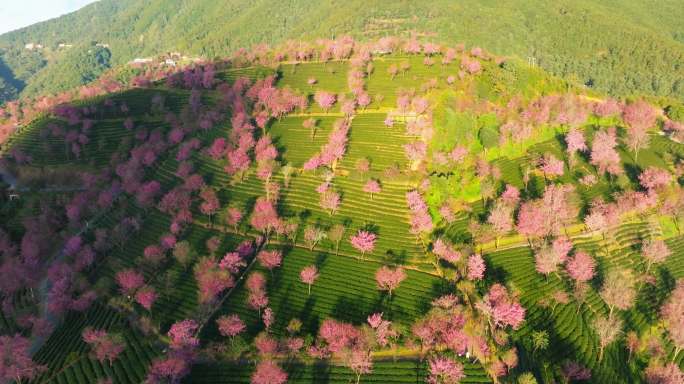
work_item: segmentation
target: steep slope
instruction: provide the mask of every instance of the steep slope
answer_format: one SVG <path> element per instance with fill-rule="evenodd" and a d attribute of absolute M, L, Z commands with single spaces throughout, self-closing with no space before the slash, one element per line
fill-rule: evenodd
<path fill-rule="evenodd" d="M 469 45 L 478 45 L 501 54 L 517 55 L 524 60 L 533 56 L 537 64 L 557 75 L 576 77 L 581 83 L 617 95 L 626 95 L 636 92 L 681 98 L 684 94 L 684 74 L 683 11 L 679 1 L 588 0 L 556 2 L 515 0 L 505 3 L 475 0 L 418 2 L 408 1 L 362 1 L 260 0 L 247 2 L 236 0 L 222 2 L 220 6 L 210 0 L 102 0 L 72 14 L 0 36 L 0 48 L 10 49 L 4 55 L 25 55 L 21 49 L 26 43 L 39 42 L 48 47 L 55 47 L 60 43 L 83 44 L 95 41 L 110 44 L 114 64 L 122 64 L 134 58 L 178 51 L 188 55 L 223 56 L 236 49 L 262 43 L 274 44 L 289 39 L 312 39 L 350 34 L 359 37 L 377 37 L 407 33 L 412 30 L 432 34 L 440 41 L 462 41 Z M 53 86 L 37 85 L 26 89 L 25 95 L 56 91 Z M 45 76 L 60 76 L 65 69 L 49 64 Z"/>
<path fill-rule="evenodd" d="M 644 102 L 621 103 L 586 91 L 516 59 L 501 59 L 484 52 L 410 41 L 395 43 L 415 47 L 414 53 L 388 52 L 343 39 L 317 47 L 311 59 L 334 51 L 339 59 L 320 61 L 278 56 L 283 51 L 248 53 L 230 63 L 194 66 L 147 86 L 59 105 L 16 133 L 6 145 L 2 165 L 19 179 L 20 196 L 1 202 L 2 271 L 9 277 L 1 282 L 0 335 L 19 333 L 33 336 L 33 360 L 47 368 L 33 377 L 35 383 L 141 382 L 148 375 L 197 383 L 248 383 L 255 371 L 253 362 L 271 362 L 287 371 L 291 382 L 360 382 L 421 383 L 442 358 L 454 365 L 462 383 L 490 383 L 494 375 L 517 381 L 526 373 L 545 383 L 587 377 L 594 383 L 639 383 L 666 362 L 684 363 L 659 314 L 677 280 L 684 277 L 684 239 L 677 225 L 684 213 L 681 182 L 684 126 Z M 122 347 L 113 358 L 98 353 L 87 329 L 106 331 Z M 617 321 L 621 330 L 635 335 L 638 345 L 597 333 L 597 318 Z M 672 254 L 652 262 L 644 256 L 647 243 L 663 241 Z M 627 269 L 633 280 L 623 279 L 619 295 L 606 294 L 610 274 Z M 385 268 L 403 270 L 404 278 L 391 291 L 380 283 Z M 236 314 L 246 326 L 233 336 L 216 321 Z M 593 261 L 580 281 L 571 266 L 582 251 Z M 362 230 L 377 236 L 368 249 L 351 239 Z M 315 265 L 317 276 L 306 284 L 301 271 Z M 635 124 L 643 127 L 638 145 L 632 140 Z M 391 325 L 368 319 L 379 312 Z"/>

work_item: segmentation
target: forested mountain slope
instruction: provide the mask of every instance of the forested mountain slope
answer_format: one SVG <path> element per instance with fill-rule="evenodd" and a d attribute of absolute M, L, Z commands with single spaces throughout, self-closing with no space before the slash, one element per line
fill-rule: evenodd
<path fill-rule="evenodd" d="M 74 13 L 0 36 L 0 58 L 11 71 L 0 71 L 5 82 L 2 98 L 12 97 L 18 90 L 29 96 L 58 91 L 88 80 L 81 72 L 92 72 L 90 68 L 77 68 L 63 64 L 69 48 L 58 48 L 59 43 L 81 46 L 97 42 L 107 44 L 112 53 L 112 65 L 126 63 L 134 58 L 172 52 L 209 57 L 226 54 L 238 48 L 263 43 L 273 44 L 289 39 L 312 39 L 350 34 L 358 38 L 374 38 L 414 31 L 431 34 L 439 41 L 462 41 L 469 45 L 477 45 L 504 55 L 516 55 L 525 60 L 532 56 L 537 64 L 557 75 L 570 76 L 589 86 L 617 95 L 641 93 L 681 98 L 684 94 L 684 23 L 684 8 L 678 0 L 644 1 L 629 0 L 567 1 L 516 0 L 507 2 L 466 0 L 454 1 L 439 0 L 429 2 L 364 0 L 332 1 L 290 0 L 222 1 L 220 6 L 213 0 L 101 0 Z M 25 50 L 27 43 L 41 43 L 44 47 L 40 52 Z"/>

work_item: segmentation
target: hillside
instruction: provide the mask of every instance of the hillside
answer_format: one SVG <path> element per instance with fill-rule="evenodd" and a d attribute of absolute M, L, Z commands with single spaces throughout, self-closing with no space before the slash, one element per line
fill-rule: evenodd
<path fill-rule="evenodd" d="M 3 194 L 0 227 L 2 314 L 0 318 L 0 343 L 11 351 L 2 364 L 23 369 L 2 379 L 26 378 L 35 383 L 156 382 L 228 383 L 273 382 L 347 382 L 420 383 L 428 379 L 467 383 L 514 382 L 523 384 L 577 381 L 638 383 L 680 377 L 684 357 L 678 329 L 684 298 L 684 240 L 679 227 L 684 209 L 682 184 L 684 121 L 681 107 L 662 108 L 639 101 L 622 102 L 589 92 L 516 59 L 504 59 L 483 51 L 388 38 L 372 45 L 341 39 L 311 48 L 304 57 L 286 47 L 239 54 L 230 60 L 188 67 L 144 86 L 59 104 L 11 136 L 3 151 L 2 173 L 15 188 Z"/>
<path fill-rule="evenodd" d="M 112 66 L 121 65 L 137 57 L 148 57 L 170 52 L 180 52 L 188 56 L 226 56 L 240 47 L 250 47 L 260 43 L 275 44 L 288 40 L 331 38 L 349 34 L 357 38 L 376 38 L 415 31 L 432 36 L 437 41 L 461 41 L 470 46 L 479 46 L 502 55 L 515 55 L 524 60 L 533 57 L 536 64 L 558 76 L 569 77 L 598 90 L 621 96 L 637 93 L 680 98 L 684 95 L 684 45 L 683 8 L 678 0 L 642 1 L 627 0 L 575 1 L 556 2 L 516 0 L 503 3 L 477 0 L 415 2 L 411 1 L 328 1 L 290 0 L 226 1 L 218 8 L 213 0 L 101 0 L 74 13 L 0 36 L 0 72 L 5 84 L 3 93 L 12 96 L 18 91 L 26 97 L 63 90 L 65 82 L 74 87 L 89 77 L 81 75 L 84 69 L 61 64 L 68 49 L 58 48 L 60 43 L 82 46 L 97 42 L 107 44 L 112 53 Z M 23 49 L 27 43 L 43 44 L 44 48 L 39 52 Z M 12 72 L 2 71 L 3 62 Z"/>

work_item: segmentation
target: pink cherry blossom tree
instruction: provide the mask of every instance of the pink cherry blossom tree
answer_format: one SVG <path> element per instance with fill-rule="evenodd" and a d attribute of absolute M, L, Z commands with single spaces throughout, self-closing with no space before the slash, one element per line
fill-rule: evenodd
<path fill-rule="evenodd" d="M 661 315 L 666 329 L 671 340 L 675 347 L 672 359 L 675 362 L 679 353 L 684 347 L 684 280 L 678 280 L 675 288 L 661 309 Z"/>
<path fill-rule="evenodd" d="M 228 270 L 220 268 L 216 260 L 210 257 L 201 257 L 194 267 L 194 276 L 198 286 L 199 302 L 202 304 L 211 303 L 217 298 L 220 293 L 227 289 L 232 288 L 235 284 L 235 280 Z"/>
<path fill-rule="evenodd" d="M 0 378 L 2 382 L 11 382 L 22 383 L 24 379 L 31 380 L 47 369 L 47 367 L 38 364 L 32 360 L 30 351 L 31 345 L 30 340 L 16 333 L 14 336 L 4 335 L 0 336 Z"/>
<path fill-rule="evenodd" d="M 500 237 L 509 233 L 513 228 L 513 207 L 502 202 L 498 202 L 493 207 L 487 220 L 490 225 L 491 223 L 493 231 L 496 235 L 495 240 L 495 247 L 498 247 L 498 241 Z"/>
<path fill-rule="evenodd" d="M 300 279 L 302 283 L 307 284 L 308 288 L 308 293 L 310 296 L 311 287 L 318 278 L 319 276 L 318 270 L 315 265 L 311 265 L 303 268 L 300 272 Z"/>
<path fill-rule="evenodd" d="M 200 192 L 199 196 L 202 200 L 200 207 L 200 211 L 205 215 L 209 216 L 210 223 L 213 223 L 213 217 L 220 207 L 220 203 L 216 194 L 213 188 L 205 188 Z"/>
<path fill-rule="evenodd" d="M 608 271 L 604 279 L 603 285 L 599 293 L 602 298 L 609 308 L 609 318 L 612 319 L 614 309 L 626 310 L 632 307 L 636 299 L 637 292 L 635 287 L 636 283 L 634 275 L 632 271 L 628 269 L 614 269 Z"/>
<path fill-rule="evenodd" d="M 684 374 L 676 362 L 671 362 L 664 365 L 651 361 L 651 362 L 645 371 L 646 381 L 649 384 L 672 384 L 684 382 Z"/>
<path fill-rule="evenodd" d="M 432 384 L 458 384 L 461 379 L 465 378 L 463 367 L 460 363 L 451 359 L 444 357 L 435 357 L 429 361 L 429 375 L 427 379 L 427 383 Z"/>
<path fill-rule="evenodd" d="M 272 273 L 273 269 L 280 267 L 282 263 L 282 252 L 278 250 L 261 250 L 257 255 L 257 259 L 262 266 L 267 269 Z"/>
<path fill-rule="evenodd" d="M 444 260 L 450 263 L 454 264 L 461 260 L 462 254 L 454 248 L 452 244 L 442 238 L 439 238 L 434 241 L 432 250 L 435 255 Z"/>
<path fill-rule="evenodd" d="M 320 90 L 314 94 L 314 99 L 319 106 L 327 113 L 330 109 L 335 103 L 336 99 L 336 94 Z"/>
<path fill-rule="evenodd" d="M 661 168 L 650 166 L 639 175 L 639 181 L 642 186 L 650 191 L 658 191 L 667 186 L 672 182 L 672 175 L 666 170 Z"/>
<path fill-rule="evenodd" d="M 502 284 L 494 283 L 483 300 L 485 305 L 479 306 L 481 310 L 485 312 L 485 315 L 489 316 L 493 322 L 495 326 L 500 327 L 510 326 L 514 329 L 519 328 L 524 321 L 526 311 L 520 304 L 508 291 Z"/>
<path fill-rule="evenodd" d="M 309 247 L 310 251 L 313 251 L 316 245 L 321 241 L 327 237 L 327 233 L 321 229 L 316 226 L 307 226 L 304 231 L 304 239 Z"/>
<path fill-rule="evenodd" d="M 566 270 L 569 276 L 577 283 L 582 283 L 587 282 L 592 279 L 595 273 L 596 262 L 587 252 L 579 251 L 566 263 Z"/>
<path fill-rule="evenodd" d="M 612 317 L 607 317 L 600 315 L 594 319 L 593 327 L 599 339 L 599 361 L 601 361 L 603 357 L 603 353 L 606 347 L 615 341 L 622 332 L 622 327 L 623 325 L 622 320 Z"/>
<path fill-rule="evenodd" d="M 83 330 L 82 335 L 83 340 L 91 347 L 94 357 L 103 364 L 106 360 L 111 366 L 111 364 L 125 348 L 125 343 L 123 338 L 121 335 L 108 333 L 104 330 L 98 330 L 88 327 Z"/>
<path fill-rule="evenodd" d="M 313 142 L 316 133 L 317 127 L 317 120 L 313 118 L 309 118 L 309 119 L 304 120 L 302 124 L 303 128 L 308 129 L 310 132 L 310 137 Z"/>
<path fill-rule="evenodd" d="M 270 329 L 273 324 L 274 320 L 274 314 L 272 310 L 272 309 L 267 307 L 262 314 L 262 320 L 264 324 L 267 333 Z"/>
<path fill-rule="evenodd" d="M 362 348 L 356 347 L 347 352 L 343 355 L 344 359 L 344 363 L 356 374 L 356 384 L 359 384 L 361 375 L 371 373 L 372 369 L 372 359 L 370 351 L 366 350 Z"/>
<path fill-rule="evenodd" d="M 565 137 L 566 146 L 566 150 L 571 160 L 570 161 L 571 165 L 574 161 L 573 160 L 577 152 L 585 152 L 588 150 L 583 133 L 579 130 L 575 128 L 571 128 L 568 132 Z"/>
<path fill-rule="evenodd" d="M 116 275 L 116 280 L 123 294 L 127 295 L 131 295 L 133 292 L 144 284 L 144 279 L 142 275 L 138 272 L 132 269 L 124 269 L 126 270 L 119 271 Z"/>
<path fill-rule="evenodd" d="M 154 288 L 150 286 L 144 286 L 136 292 L 135 301 L 148 311 L 151 311 L 151 309 L 158 296 Z"/>
<path fill-rule="evenodd" d="M 218 266 L 222 269 L 225 269 L 234 274 L 237 274 L 243 268 L 247 266 L 246 262 L 241 256 L 239 252 L 229 252 L 224 255 L 220 262 Z"/>
<path fill-rule="evenodd" d="M 199 324 L 195 320 L 187 319 L 175 323 L 171 326 L 167 334 L 170 339 L 170 348 L 173 350 L 192 350 L 198 346 L 199 346 L 199 340 L 195 332 L 199 329 Z"/>
<path fill-rule="evenodd" d="M 620 164 L 620 157 L 615 148 L 617 144 L 615 129 L 612 128 L 604 131 L 599 131 L 595 134 L 591 149 L 591 163 L 597 167 L 600 174 L 607 173 L 613 175 L 617 175 L 622 174 L 623 170 Z"/>
<path fill-rule="evenodd" d="M 381 192 L 381 188 L 380 184 L 377 180 L 373 179 L 371 179 L 365 184 L 363 189 L 364 191 L 365 192 L 370 194 L 371 200 L 373 200 L 373 195 Z"/>
<path fill-rule="evenodd" d="M 377 235 L 373 233 L 363 230 L 359 230 L 358 232 L 350 237 L 350 242 L 352 246 L 356 249 L 361 252 L 361 259 L 363 259 L 366 253 L 371 253 L 375 247 L 375 243 L 377 239 Z"/>
<path fill-rule="evenodd" d="M 376 271 L 375 277 L 378 289 L 382 291 L 387 291 L 391 299 L 392 292 L 393 292 L 407 276 L 403 269 L 404 268 L 399 267 L 394 269 L 384 266 Z"/>
<path fill-rule="evenodd" d="M 638 155 L 638 151 L 648 146 L 649 140 L 648 130 L 655 125 L 657 115 L 655 109 L 643 100 L 639 100 L 626 106 L 623 111 L 623 119 L 627 126 L 627 131 L 626 143 L 634 152 L 636 161 Z"/>
<path fill-rule="evenodd" d="M 238 227 L 243 217 L 243 213 L 239 208 L 235 207 L 229 207 L 226 213 L 225 221 L 227 225 L 232 226 L 234 231 L 238 233 Z"/>
<path fill-rule="evenodd" d="M 218 329 L 221 335 L 227 337 L 231 337 L 231 343 L 233 343 L 235 337 L 246 330 L 246 326 L 244 322 L 240 319 L 238 315 L 235 314 L 231 315 L 226 315 L 219 317 L 216 321 Z"/>
<path fill-rule="evenodd" d="M 258 364 L 254 373 L 252 376 L 251 381 L 252 384 L 283 384 L 287 382 L 287 373 L 283 370 L 274 362 L 270 360 L 263 360 Z"/>
<path fill-rule="evenodd" d="M 332 216 L 336 212 L 339 207 L 341 199 L 340 194 L 335 191 L 331 189 L 328 189 L 320 194 L 319 204 L 321 208 L 327 211 Z"/>
<path fill-rule="evenodd" d="M 249 223 L 257 230 L 264 233 L 265 237 L 268 238 L 269 233 L 280 226 L 280 220 L 276 210 L 272 202 L 262 196 L 262 197 L 257 198 L 252 215 Z"/>
<path fill-rule="evenodd" d="M 564 162 L 558 159 L 551 154 L 547 153 L 543 157 L 540 168 L 543 173 L 545 177 L 549 177 L 553 178 L 562 176 L 564 173 Z"/>
<path fill-rule="evenodd" d="M 468 258 L 467 273 L 467 278 L 470 280 L 481 280 L 484 278 L 484 274 L 486 269 L 486 265 L 483 258 L 480 254 L 473 254 Z"/>
<path fill-rule="evenodd" d="M 662 240 L 649 240 L 642 243 L 642 252 L 643 256 L 647 263 L 646 270 L 647 274 L 653 264 L 659 264 L 665 261 L 672 253 L 666 243 Z"/>
<path fill-rule="evenodd" d="M 166 357 L 155 359 L 151 364 L 147 379 L 147 382 L 152 383 L 178 383 L 182 377 L 189 373 L 189 363 L 186 357 L 179 354 L 171 354 Z"/>

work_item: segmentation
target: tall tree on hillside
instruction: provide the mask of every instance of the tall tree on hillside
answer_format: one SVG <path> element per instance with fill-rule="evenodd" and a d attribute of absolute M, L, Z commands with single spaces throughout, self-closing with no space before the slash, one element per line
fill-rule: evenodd
<path fill-rule="evenodd" d="M 246 326 L 244 322 L 240 319 L 238 315 L 235 314 L 231 315 L 226 315 L 219 317 L 216 321 L 218 329 L 222 336 L 229 337 L 231 338 L 231 344 L 233 344 L 235 337 L 246 330 Z"/>
<path fill-rule="evenodd" d="M 212 303 L 218 296 L 222 292 L 227 289 L 232 288 L 235 284 L 235 280 L 229 271 L 221 268 L 216 260 L 210 257 L 201 257 L 194 267 L 194 276 L 197 282 L 198 287 L 199 299 L 200 304 Z"/>
<path fill-rule="evenodd" d="M 498 247 L 498 241 L 500 237 L 509 233 L 513 228 L 513 208 L 499 200 L 493 207 L 487 220 L 492 226 L 492 228 L 496 235 L 495 240 L 495 247 Z"/>
<path fill-rule="evenodd" d="M 596 262 L 587 252 L 579 251 L 567 262 L 566 268 L 568 275 L 578 284 L 587 282 L 593 278 L 595 271 Z"/>
<path fill-rule="evenodd" d="M 677 356 L 684 347 L 684 280 L 679 279 L 670 296 L 661 309 L 662 318 L 669 336 L 675 347 L 672 360 L 676 361 Z"/>
<path fill-rule="evenodd" d="M 302 126 L 310 131 L 310 137 L 313 142 L 315 135 L 317 128 L 317 120 L 313 118 L 310 118 L 303 121 Z"/>
<path fill-rule="evenodd" d="M 565 137 L 566 146 L 566 150 L 568 154 L 569 160 L 569 165 L 571 166 L 575 164 L 577 152 L 585 152 L 588 150 L 583 133 L 579 130 L 575 128 L 571 128 L 568 132 Z"/>
<path fill-rule="evenodd" d="M 340 194 L 335 191 L 331 189 L 329 189 L 324 192 L 320 194 L 319 203 L 322 209 L 327 210 L 331 216 L 336 212 L 339 207 L 341 199 Z"/>
<path fill-rule="evenodd" d="M 148 311 L 150 311 L 155 301 L 157 300 L 158 296 L 154 288 L 150 286 L 144 286 L 136 292 L 135 301 Z"/>
<path fill-rule="evenodd" d="M 378 181 L 374 179 L 371 179 L 365 184 L 363 188 L 364 192 L 371 194 L 370 195 L 371 200 L 373 200 L 373 195 L 381 192 L 382 190 L 380 185 Z"/>
<path fill-rule="evenodd" d="M 251 381 L 252 384 L 283 384 L 287 382 L 287 373 L 278 366 L 274 361 L 268 360 L 263 360 L 258 364 L 254 373 L 252 376 Z"/>
<path fill-rule="evenodd" d="M 647 147 L 649 143 L 649 137 L 648 130 L 655 125 L 657 115 L 655 109 L 643 100 L 639 100 L 626 106 L 623 111 L 623 119 L 627 126 L 626 134 L 627 132 L 626 144 L 633 150 L 636 162 L 639 150 Z"/>
<path fill-rule="evenodd" d="M 330 109 L 335 103 L 336 99 L 336 95 L 332 93 L 320 90 L 322 91 L 317 91 L 314 95 L 314 99 L 323 110 L 327 113 Z"/>
<path fill-rule="evenodd" d="M 282 252 L 278 250 L 261 250 L 257 255 L 257 259 L 262 266 L 272 272 L 276 268 L 281 266 L 282 262 Z"/>
<path fill-rule="evenodd" d="M 611 128 L 604 131 L 600 131 L 595 134 L 591 149 L 591 163 L 597 167 L 600 174 L 607 173 L 611 175 L 617 175 L 622 174 L 623 170 L 620 164 L 620 157 L 618 153 L 615 149 L 617 142 L 615 128 Z"/>
<path fill-rule="evenodd" d="M 665 242 L 662 240 L 647 240 L 642 243 L 642 253 L 647 262 L 646 273 L 648 273 L 650 269 L 653 264 L 659 264 L 665 261 L 672 253 Z"/>
<path fill-rule="evenodd" d="M 622 333 L 622 322 L 620 319 L 613 317 L 607 317 L 600 315 L 598 315 L 593 323 L 595 332 L 596 332 L 599 338 L 599 361 L 602 360 L 605 347 L 609 345 L 616 340 L 618 336 Z"/>
<path fill-rule="evenodd" d="M 383 265 L 379 270 L 376 271 L 375 278 L 379 290 L 388 291 L 389 296 L 391 299 L 392 292 L 399 286 L 402 281 L 406 279 L 407 276 L 402 267 L 392 269 Z"/>
<path fill-rule="evenodd" d="M 308 286 L 308 293 L 310 296 L 311 287 L 318 278 L 319 276 L 318 270 L 315 265 L 311 265 L 304 268 L 300 271 L 300 280 Z"/>
<path fill-rule="evenodd" d="M 254 210 L 251 218 L 250 223 L 255 229 L 263 233 L 267 239 L 272 230 L 273 230 L 279 226 L 280 222 L 277 212 L 272 202 L 264 197 L 258 197 L 254 206 Z"/>
<path fill-rule="evenodd" d="M 138 272 L 132 269 L 128 269 L 120 271 L 116 274 L 117 283 L 120 287 L 123 294 L 129 295 L 144 284 L 144 279 L 142 275 Z"/>
<path fill-rule="evenodd" d="M 344 234 L 346 230 L 345 226 L 341 224 L 334 224 L 328 232 L 328 239 L 335 244 L 335 254 L 338 255 L 339 247 L 340 243 L 344 237 Z"/>
<path fill-rule="evenodd" d="M 30 340 L 18 334 L 12 336 L 4 335 L 0 337 L 0 378 L 4 382 L 9 382 L 14 381 L 19 384 L 25 379 L 31 380 L 48 368 L 36 363 L 31 359 L 30 349 L 31 345 Z"/>
<path fill-rule="evenodd" d="M 316 245 L 321 241 L 327 237 L 327 233 L 321 229 L 316 226 L 307 226 L 304 231 L 304 239 L 308 246 L 310 251 L 313 251 Z"/>
<path fill-rule="evenodd" d="M 83 330 L 82 335 L 83 341 L 87 343 L 91 348 L 94 356 L 101 363 L 108 361 L 111 366 L 111 364 L 125 348 L 125 343 L 123 338 L 117 334 L 111 334 L 103 330 L 98 330 L 88 327 Z"/>
<path fill-rule="evenodd" d="M 632 271 L 628 269 L 613 269 L 608 272 L 604 279 L 603 285 L 599 293 L 609 308 L 609 318 L 612 318 L 614 309 L 626 310 L 633 306 L 636 298 L 635 278 Z"/>
<path fill-rule="evenodd" d="M 456 361 L 446 357 L 435 357 L 429 361 L 429 375 L 427 379 L 427 383 L 432 384 L 458 384 L 461 379 L 465 378 L 465 375 L 462 364 Z"/>
<path fill-rule="evenodd" d="M 364 230 L 360 230 L 355 234 L 350 237 L 350 242 L 352 246 L 361 252 L 361 259 L 363 259 L 365 253 L 371 253 L 375 247 L 375 243 L 377 239 L 377 235 L 373 233 Z"/>
<path fill-rule="evenodd" d="M 665 187 L 669 185 L 672 181 L 672 176 L 667 170 L 657 167 L 650 166 L 643 171 L 639 176 L 639 181 L 642 186 L 648 190 L 656 192 L 661 191 Z"/>

